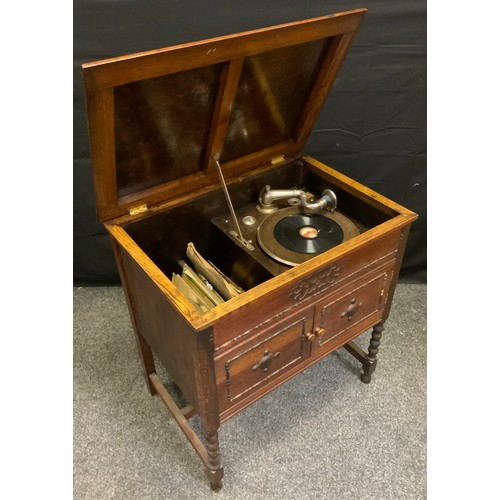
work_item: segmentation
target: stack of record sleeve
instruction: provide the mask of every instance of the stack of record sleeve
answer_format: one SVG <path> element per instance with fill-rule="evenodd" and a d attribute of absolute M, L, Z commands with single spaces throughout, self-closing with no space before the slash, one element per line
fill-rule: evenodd
<path fill-rule="evenodd" d="M 226 276 L 212 263 L 204 259 L 191 241 L 187 246 L 186 254 L 191 264 L 191 266 L 184 261 L 179 261 L 182 271 L 181 275 L 174 273 L 172 276 L 172 282 L 176 287 L 196 308 L 199 312 L 203 313 L 243 292 L 241 288 L 234 283 Z"/>

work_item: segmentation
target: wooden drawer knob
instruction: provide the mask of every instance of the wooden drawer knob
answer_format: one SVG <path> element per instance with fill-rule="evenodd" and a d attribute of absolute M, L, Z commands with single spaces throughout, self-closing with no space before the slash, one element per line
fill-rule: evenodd
<path fill-rule="evenodd" d="M 342 318 L 346 317 L 349 322 L 351 319 L 358 310 L 362 305 L 362 303 L 361 302 L 357 302 L 356 298 L 353 298 L 350 303 L 346 311 L 341 314 Z"/>
<path fill-rule="evenodd" d="M 266 350 L 258 364 L 257 364 L 252 367 L 252 371 L 256 371 L 258 369 L 262 370 L 264 373 L 268 372 L 270 364 L 271 364 L 272 360 L 277 358 L 280 356 L 280 352 L 277 352 L 273 354 L 268 350 Z"/>
<path fill-rule="evenodd" d="M 325 333 L 325 329 L 321 327 L 316 327 L 313 332 L 310 332 L 306 334 L 307 340 L 313 342 L 316 338 L 319 342 Z"/>

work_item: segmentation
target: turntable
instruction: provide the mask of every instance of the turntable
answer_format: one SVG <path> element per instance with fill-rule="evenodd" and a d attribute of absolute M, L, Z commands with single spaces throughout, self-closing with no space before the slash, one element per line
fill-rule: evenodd
<path fill-rule="evenodd" d="M 289 209 L 284 209 L 272 216 L 268 216 L 258 228 L 257 237 L 261 248 L 274 259 L 287 265 L 294 266 L 337 245 L 358 234 L 355 227 L 346 217 L 340 218 L 338 213 L 332 214 L 328 212 L 321 214 L 304 211 L 293 207 Z"/>
<path fill-rule="evenodd" d="M 320 254 L 360 234 L 360 228 L 337 208 L 337 197 L 331 189 L 325 189 L 320 197 L 316 197 L 305 189 L 271 189 L 268 184 L 260 193 L 258 202 L 242 208 L 232 215 L 232 211 L 212 221 L 218 228 L 275 276 Z M 228 199 L 230 206 L 232 202 Z"/>
<path fill-rule="evenodd" d="M 373 375 L 384 322 L 387 318 L 414 213 L 304 153 L 304 146 L 366 10 L 358 10 L 86 64 L 84 74 L 97 213 L 110 235 L 128 306 L 148 390 L 162 399 L 202 461 L 213 489 L 221 489 L 223 476 L 218 431 L 221 424 L 340 347 L 344 348 L 360 362 L 362 382 L 368 383 Z M 227 297 L 211 289 L 212 304 L 190 293 L 188 279 L 197 286 L 215 286 L 186 267 L 187 251 L 195 248 L 215 277 L 236 291 Z M 161 362 L 187 402 L 182 408 L 176 404 L 156 371 L 155 359 Z M 373 332 L 366 352 L 353 341 L 369 328 Z M 201 427 L 199 436 L 188 421 L 197 413 Z M 179 263 L 184 263 L 186 282 L 179 275 Z"/>

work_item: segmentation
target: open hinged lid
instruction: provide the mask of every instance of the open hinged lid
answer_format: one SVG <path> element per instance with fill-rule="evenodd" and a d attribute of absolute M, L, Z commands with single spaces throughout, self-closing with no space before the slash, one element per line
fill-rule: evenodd
<path fill-rule="evenodd" d="M 360 9 L 338 14 L 100 61 L 83 65 L 97 208 L 100 220 L 105 221 L 135 210 L 138 206 L 153 205 L 218 182 L 214 157 L 218 155 L 226 178 L 289 159 L 301 152 L 366 10 Z"/>

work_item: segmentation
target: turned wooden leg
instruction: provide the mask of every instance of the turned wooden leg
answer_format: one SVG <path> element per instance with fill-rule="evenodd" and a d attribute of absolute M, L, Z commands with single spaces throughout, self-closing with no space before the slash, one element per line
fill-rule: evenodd
<path fill-rule="evenodd" d="M 363 362 L 363 373 L 361 376 L 361 381 L 367 384 L 371 382 L 372 375 L 375 370 L 377 362 L 377 356 L 380 344 L 380 341 L 384 327 L 383 323 L 378 323 L 380 324 L 375 325 L 373 329 L 367 354 Z"/>
<path fill-rule="evenodd" d="M 210 482 L 210 486 L 213 491 L 218 491 L 222 488 L 223 468 L 221 467 L 220 450 L 218 435 L 218 431 L 205 432 L 205 436 L 207 444 L 206 449 L 207 447 L 208 460 L 209 468 L 207 468 L 207 475 Z"/>

